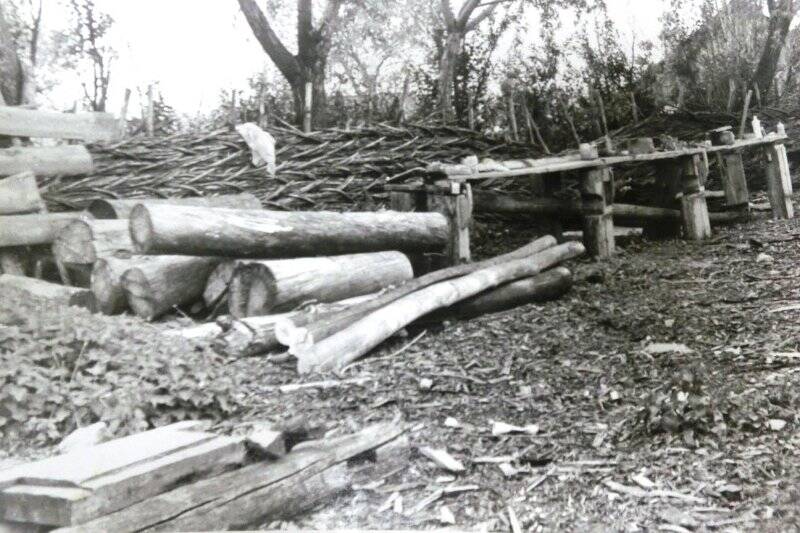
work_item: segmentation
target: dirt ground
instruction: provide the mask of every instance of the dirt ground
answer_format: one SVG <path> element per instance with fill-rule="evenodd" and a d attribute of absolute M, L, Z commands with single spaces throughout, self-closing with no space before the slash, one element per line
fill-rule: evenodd
<path fill-rule="evenodd" d="M 751 223 L 716 229 L 714 239 L 701 244 L 676 240 L 632 243 L 607 262 L 582 261 L 571 264 L 578 283 L 560 300 L 424 330 L 412 329 L 345 371 L 338 387 L 279 392 L 278 385 L 331 379 L 330 375 L 297 376 L 292 364 L 277 364 L 261 357 L 231 361 L 228 372 L 246 376 L 238 388 L 239 414 L 218 426 L 224 430 L 248 420 L 281 419 L 299 414 L 344 431 L 400 416 L 409 427 L 412 445 L 444 448 L 467 467 L 454 476 L 413 450 L 389 476 L 366 484 L 291 524 L 274 524 L 270 527 L 428 528 L 447 527 L 508 531 L 510 510 L 526 531 L 782 531 L 800 529 L 798 506 L 800 473 L 798 418 L 800 375 L 800 292 L 799 288 L 800 220 L 774 222 L 761 215 Z M 488 255 L 512 248 L 532 238 L 525 228 L 492 224 L 479 228 L 479 253 Z M 492 422 L 537 426 L 527 433 L 493 436 Z M 448 510 L 456 520 L 452 527 L 441 519 Z"/>

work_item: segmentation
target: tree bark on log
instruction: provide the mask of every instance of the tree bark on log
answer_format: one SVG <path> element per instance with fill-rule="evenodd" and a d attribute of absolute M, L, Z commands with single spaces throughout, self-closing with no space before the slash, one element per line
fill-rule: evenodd
<path fill-rule="evenodd" d="M 241 193 L 241 194 L 206 197 L 170 198 L 117 199 L 113 200 L 106 199 L 94 200 L 86 210 L 98 219 L 128 219 L 134 207 L 138 204 L 150 205 L 155 204 L 182 205 L 213 207 L 224 207 L 242 209 L 262 209 L 261 204 L 257 197 L 249 193 Z"/>
<path fill-rule="evenodd" d="M 531 303 L 539 303 L 554 300 L 565 294 L 572 287 L 572 274 L 566 267 L 560 266 L 537 275 L 505 284 L 467 299 L 455 305 L 421 318 L 420 322 L 424 323 L 441 321 L 449 318 L 466 319 L 477 317 L 482 315 L 500 312 Z"/>
<path fill-rule="evenodd" d="M 111 141 L 120 138 L 119 122 L 111 113 L 95 112 L 73 113 L 66 113 L 36 109 L 28 109 L 17 107 L 0 107 L 0 134 L 8 136 L 81 140 L 87 142 Z"/>
<path fill-rule="evenodd" d="M 133 250 L 133 244 L 130 238 L 128 220 L 77 220 L 66 226 L 58 235 L 53 244 L 53 252 L 57 261 L 67 265 L 92 265 L 100 258 L 114 255 L 120 252 L 130 254 Z"/>
<path fill-rule="evenodd" d="M 275 327 L 275 333 L 279 342 L 289 348 L 289 353 L 296 355 L 300 352 L 306 350 L 316 342 L 329 336 L 347 327 L 364 316 L 387 305 L 397 299 L 433 284 L 452 278 L 469 274 L 481 269 L 508 261 L 533 255 L 556 245 L 556 240 L 551 236 L 545 236 L 509 253 L 482 261 L 458 265 L 435 271 L 413 279 L 394 289 L 387 291 L 375 299 L 352 307 L 345 312 L 339 312 L 322 315 L 305 314 L 293 319 L 279 322 Z"/>
<path fill-rule="evenodd" d="M 153 320 L 176 306 L 193 303 L 201 298 L 208 276 L 220 259 L 212 257 L 172 256 L 159 256 L 130 268 L 123 274 L 122 282 L 128 305 L 135 314 L 147 320 Z"/>
<path fill-rule="evenodd" d="M 69 287 L 28 277 L 5 274 L 0 274 L 0 292 L 8 290 L 18 290 L 24 292 L 34 298 L 46 300 L 55 304 L 82 307 L 94 311 L 94 301 L 91 290 Z"/>
<path fill-rule="evenodd" d="M 37 213 L 46 210 L 45 205 L 40 195 L 34 173 L 28 171 L 13 175 L 6 178 L 0 179 L 0 215 L 8 215 L 30 213 Z"/>
<path fill-rule="evenodd" d="M 290 519 L 326 501 L 351 486 L 355 472 L 347 463 L 367 455 L 383 460 L 383 448 L 392 448 L 396 453 L 397 445 L 405 442 L 405 430 L 399 423 L 388 423 L 369 427 L 356 434 L 322 441 L 309 441 L 298 444 L 285 456 L 275 461 L 255 463 L 215 477 L 188 484 L 81 525 L 57 530 L 62 533 L 101 531 L 129 532 L 136 531 L 217 531 L 243 529 L 258 523 Z"/>
<path fill-rule="evenodd" d="M 383 252 L 311 258 L 244 262 L 235 267 L 229 287 L 229 305 L 231 314 L 236 317 L 254 316 L 294 309 L 303 302 L 312 301 L 327 303 L 372 293 L 413 278 L 413 270 L 407 257 L 398 251 Z"/>
<path fill-rule="evenodd" d="M 26 246 L 44 244 L 52 244 L 60 232 L 68 225 L 74 221 L 84 219 L 88 215 L 83 212 L 24 214 L 20 215 L 0 216 L 0 248 L 15 246 Z"/>
<path fill-rule="evenodd" d="M 38 177 L 52 176 L 69 176 L 87 174 L 93 172 L 93 162 L 90 154 L 84 145 L 61 145 L 57 146 L 37 147 L 17 147 L 0 149 L 0 176 L 10 176 L 31 170 Z"/>
<path fill-rule="evenodd" d="M 436 213 L 409 213 L 381 212 L 377 213 L 287 212 L 167 205 L 136 206 L 131 214 L 131 234 L 137 249 L 143 253 L 159 254 L 207 255 L 269 259 L 274 258 L 313 256 L 392 250 L 429 252 L 442 250 L 446 246 L 448 235 L 448 221 L 443 215 Z"/>
<path fill-rule="evenodd" d="M 27 262 L 24 249 L 10 248 L 0 249 L 0 274 L 9 274 L 19 276 L 27 276 Z"/>
<path fill-rule="evenodd" d="M 584 253 L 585 249 L 581 243 L 565 243 L 526 258 L 514 260 L 485 268 L 464 276 L 437 283 L 398 299 L 316 344 L 306 351 L 297 354 L 299 373 L 306 373 L 311 371 L 341 368 L 363 356 L 398 331 L 420 317 L 437 309 L 450 306 L 465 299 L 508 282 L 535 275 L 548 268 Z"/>

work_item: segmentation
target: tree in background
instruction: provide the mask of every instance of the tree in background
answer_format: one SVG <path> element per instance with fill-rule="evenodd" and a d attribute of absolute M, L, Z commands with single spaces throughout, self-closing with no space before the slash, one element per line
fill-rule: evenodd
<path fill-rule="evenodd" d="M 320 20 L 314 27 L 313 0 L 297 0 L 297 54 L 292 54 L 281 41 L 264 13 L 253 0 L 238 0 L 240 8 L 257 40 L 290 85 L 294 101 L 295 118 L 300 123 L 306 105 L 305 98 L 305 85 L 310 82 L 312 86 L 312 124 L 321 126 L 326 120 L 326 96 L 325 85 L 328 56 L 340 21 L 340 13 L 343 0 L 328 0 Z"/>
<path fill-rule="evenodd" d="M 768 94 L 775 77 L 782 50 L 784 49 L 792 22 L 800 6 L 800 1 L 792 0 L 766 0 L 769 14 L 767 32 L 759 61 L 755 69 L 752 81 L 754 86 L 758 86 L 763 93 Z"/>
<path fill-rule="evenodd" d="M 77 70 L 82 77 L 81 83 L 86 106 L 93 111 L 105 111 L 107 102 L 112 63 L 116 56 L 116 52 L 107 42 L 108 33 L 114 22 L 111 16 L 101 11 L 95 4 L 94 0 L 69 0 L 70 24 L 68 29 L 57 32 L 54 37 L 59 55 L 61 68 Z"/>

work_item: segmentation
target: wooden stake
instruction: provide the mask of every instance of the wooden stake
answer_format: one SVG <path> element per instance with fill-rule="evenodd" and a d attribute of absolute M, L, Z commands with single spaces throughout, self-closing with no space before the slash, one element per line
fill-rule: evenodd
<path fill-rule="evenodd" d="M 451 190 L 439 195 L 435 193 L 428 196 L 428 206 L 432 211 L 443 213 L 448 220 L 449 239 L 445 249 L 445 266 L 450 266 L 471 261 L 469 231 L 472 220 L 472 211 L 473 205 L 471 188 L 469 184 L 461 184 L 453 183 L 452 186 L 458 186 L 458 191 L 454 195 Z"/>
<path fill-rule="evenodd" d="M 777 144 L 764 147 L 765 158 L 767 162 L 767 171 L 768 193 L 772 210 L 772 215 L 774 219 L 789 219 L 794 217 L 794 211 L 792 201 L 792 185 L 786 150 L 785 146 L 781 144 Z"/>
<path fill-rule="evenodd" d="M 758 109 L 761 109 L 762 105 L 761 93 L 757 82 L 755 82 L 754 85 L 754 89 L 756 100 L 756 104 Z"/>
<path fill-rule="evenodd" d="M 513 91 L 509 89 L 509 94 L 506 99 L 507 103 L 507 116 L 511 131 L 513 140 L 518 142 L 519 138 L 518 129 L 515 110 L 514 95 Z"/>
<path fill-rule="evenodd" d="M 149 84 L 147 89 L 146 96 L 147 100 L 146 115 L 146 119 L 145 119 L 147 135 L 152 137 L 154 134 L 155 121 L 154 110 L 154 101 L 153 88 L 152 84 Z"/>
<path fill-rule="evenodd" d="M 589 255 L 601 258 L 609 257 L 614 253 L 615 248 L 612 212 L 610 205 L 613 201 L 613 184 L 610 172 L 606 167 L 584 171 L 582 179 L 582 196 L 584 220 L 584 244 Z"/>
<path fill-rule="evenodd" d="M 744 136 L 746 127 L 748 112 L 749 112 L 750 102 L 752 94 L 752 90 L 748 90 L 748 91 L 745 97 L 741 118 L 738 136 L 741 140 Z"/>
<path fill-rule="evenodd" d="M 684 235 L 689 240 L 701 241 L 711 237 L 711 230 L 708 210 L 704 192 L 704 187 L 700 184 L 698 167 L 699 161 L 699 156 L 685 157 L 682 163 L 683 171 L 682 179 L 683 193 L 681 201 Z"/>
<path fill-rule="evenodd" d="M 304 132 L 308 133 L 312 131 L 312 124 L 313 86 L 311 82 L 306 82 L 304 87 L 305 91 L 304 93 L 303 118 L 303 128 Z"/>
<path fill-rule="evenodd" d="M 124 94 L 123 104 L 121 110 L 119 120 L 119 128 L 121 137 L 125 137 L 127 134 L 127 116 L 130 98 L 131 96 L 131 89 L 126 88 Z"/>
<path fill-rule="evenodd" d="M 740 211 L 749 212 L 749 194 L 741 152 L 731 152 L 720 155 L 723 184 L 726 202 L 726 206 Z"/>

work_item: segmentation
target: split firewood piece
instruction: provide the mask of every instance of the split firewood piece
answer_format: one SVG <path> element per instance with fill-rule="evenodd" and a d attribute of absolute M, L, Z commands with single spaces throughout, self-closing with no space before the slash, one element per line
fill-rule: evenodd
<path fill-rule="evenodd" d="M 96 218 L 101 219 L 129 219 L 133 208 L 138 204 L 155 204 L 184 205 L 211 207 L 222 207 L 242 209 L 258 209 L 262 207 L 258 198 L 248 192 L 239 194 L 203 197 L 175 198 L 110 199 L 99 199 L 92 202 L 86 210 Z"/>
<path fill-rule="evenodd" d="M 165 313 L 174 307 L 193 303 L 201 298 L 209 274 L 220 260 L 212 257 L 170 256 L 158 256 L 133 266 L 123 273 L 122 282 L 128 305 L 135 314 L 147 320 L 152 320 Z"/>
<path fill-rule="evenodd" d="M 133 244 L 131 240 L 127 220 L 93 220 L 77 220 L 70 223 L 59 233 L 53 244 L 53 253 L 57 261 L 67 265 L 93 265 L 98 259 L 109 256 L 113 256 L 121 252 L 125 254 L 132 254 Z"/>
<path fill-rule="evenodd" d="M 6 216 L 0 216 L 0 248 L 46 244 L 52 244 L 60 232 L 68 225 L 76 220 L 86 219 L 91 216 L 83 212 L 71 212 L 67 213 L 55 213 L 25 214 Z"/>
<path fill-rule="evenodd" d="M 493 436 L 500 436 L 510 434 L 523 434 L 536 435 L 539 430 L 539 426 L 536 424 L 531 424 L 524 426 L 518 426 L 499 421 L 494 421 L 492 424 L 491 431 Z"/>
<path fill-rule="evenodd" d="M 131 235 L 138 250 L 144 253 L 161 254 L 213 255 L 244 258 L 282 258 L 393 250 L 416 252 L 435 252 L 444 249 L 448 238 L 448 220 L 440 213 L 362 212 L 354 213 L 322 212 L 282 212 L 276 211 L 151 204 L 135 206 L 131 214 Z"/>
<path fill-rule="evenodd" d="M 454 473 L 460 473 L 466 470 L 462 462 L 451 456 L 446 450 L 427 447 L 419 447 L 418 449 L 419 453 L 432 461 L 441 468 Z"/>
<path fill-rule="evenodd" d="M 81 145 L 60 145 L 58 146 L 40 146 L 18 147 L 0 149 L 0 176 L 10 176 L 31 170 L 38 177 L 85 175 L 92 173 L 94 169 L 92 158 L 86 147 Z"/>
<path fill-rule="evenodd" d="M 0 215 L 6 215 L 30 213 L 34 213 L 46 211 L 45 205 L 40 195 L 35 176 L 33 172 L 27 171 L 0 180 Z"/>
<path fill-rule="evenodd" d="M 330 313 L 326 315 L 301 315 L 293 319 L 279 322 L 275 327 L 275 333 L 279 342 L 290 348 L 289 352 L 294 355 L 309 350 L 317 342 L 341 330 L 370 313 L 400 298 L 436 283 L 475 272 L 477 270 L 514 259 L 527 257 L 557 245 L 553 236 L 545 236 L 509 253 L 479 262 L 463 264 L 435 271 L 413 279 L 396 288 L 387 291 L 375 299 L 353 307 L 345 312 Z"/>
<path fill-rule="evenodd" d="M 0 290 L 15 290 L 23 292 L 36 299 L 44 300 L 58 305 L 62 305 L 82 307 L 94 311 L 94 299 L 91 290 L 65 286 L 28 277 L 5 274 L 0 274 Z"/>
<path fill-rule="evenodd" d="M 99 531 L 127 532 L 132 531 L 219 531 L 243 528 L 248 525 L 290 519 L 351 488 L 358 473 L 347 464 L 350 460 L 368 455 L 380 458 L 382 449 L 403 438 L 405 430 L 397 422 L 369 427 L 356 434 L 343 437 L 303 443 L 290 453 L 275 461 L 258 462 L 218 476 L 182 486 L 84 524 L 60 531 L 82 532 Z"/>
<path fill-rule="evenodd" d="M 308 350 L 298 354 L 298 371 L 303 373 L 315 370 L 328 370 L 342 367 L 360 358 L 389 337 L 415 320 L 437 309 L 450 306 L 462 300 L 511 281 L 532 276 L 559 263 L 582 255 L 585 250 L 582 244 L 573 242 L 562 244 L 526 258 L 513 260 L 485 268 L 464 276 L 434 284 L 398 299 L 360 319 L 345 329 L 315 344 Z"/>
<path fill-rule="evenodd" d="M 71 526 L 93 520 L 166 491 L 188 478 L 198 479 L 205 475 L 214 475 L 243 463 L 245 458 L 245 449 L 241 439 L 197 431 L 192 425 L 180 423 L 91 446 L 82 447 L 69 453 L 4 470 L 0 474 L 0 519 L 50 526 Z"/>
<path fill-rule="evenodd" d="M 337 256 L 243 262 L 235 267 L 229 287 L 229 305 L 231 314 L 236 317 L 254 316 L 289 310 L 306 301 L 316 301 L 327 303 L 376 292 L 386 287 L 404 282 L 412 278 L 413 274 L 411 263 L 405 255 L 399 252 L 384 252 L 343 255 Z"/>

